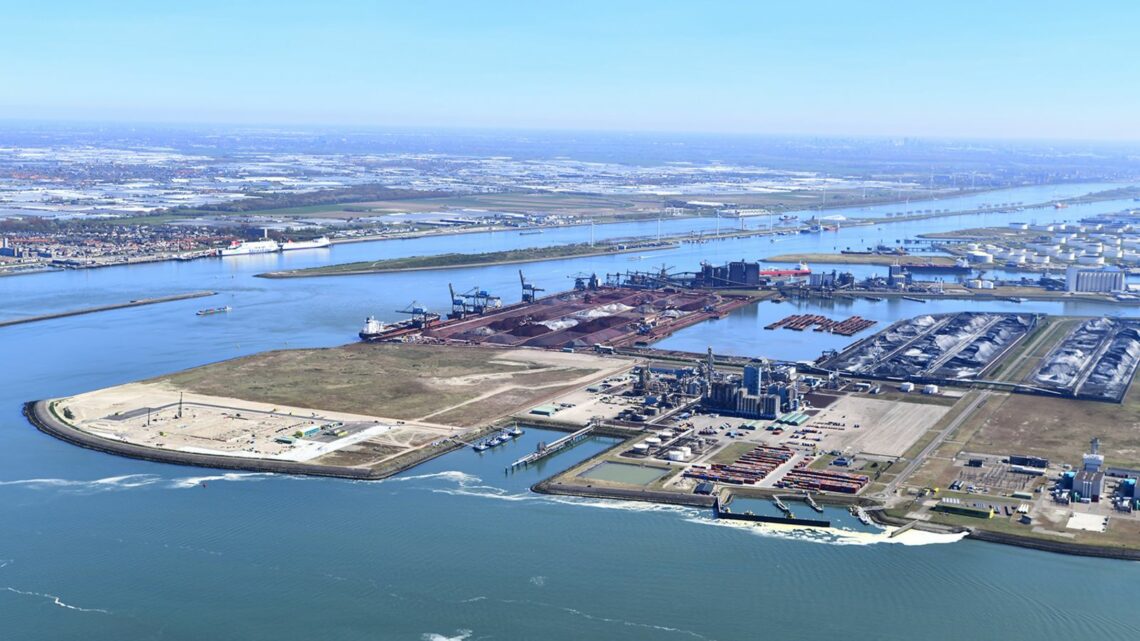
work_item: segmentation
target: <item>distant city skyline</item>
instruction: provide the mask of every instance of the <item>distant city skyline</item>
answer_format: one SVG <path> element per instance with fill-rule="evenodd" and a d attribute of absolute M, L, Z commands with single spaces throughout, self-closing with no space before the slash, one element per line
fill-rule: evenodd
<path fill-rule="evenodd" d="M 794 5 L 747 3 L 585 2 L 569 7 L 518 2 L 382 4 L 341 1 L 314 6 L 296 2 L 208 2 L 167 6 L 141 2 L 64 2 L 6 8 L 6 37 L 0 41 L 0 118 L 117 122 L 537 129 L 801 135 L 1120 140 L 1140 141 L 1140 125 L 1132 112 L 1140 102 L 1140 72 L 1134 64 L 1133 30 L 1140 8 L 1126 3 L 1099 4 L 1092 8 L 1057 2 L 921 4 L 813 2 Z"/>

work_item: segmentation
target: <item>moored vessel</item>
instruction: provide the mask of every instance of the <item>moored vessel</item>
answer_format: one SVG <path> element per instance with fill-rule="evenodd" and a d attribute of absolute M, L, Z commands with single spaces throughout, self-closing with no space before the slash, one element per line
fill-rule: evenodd
<path fill-rule="evenodd" d="M 283 251 L 306 249 L 327 248 L 331 242 L 327 236 L 321 237 L 307 241 L 287 241 L 280 243 L 279 248 Z"/>
<path fill-rule="evenodd" d="M 230 256 L 245 255 L 265 253 L 272 253 L 279 250 L 279 246 L 277 242 L 272 240 L 261 240 L 257 241 L 235 241 L 228 247 L 219 250 L 219 256 Z"/>

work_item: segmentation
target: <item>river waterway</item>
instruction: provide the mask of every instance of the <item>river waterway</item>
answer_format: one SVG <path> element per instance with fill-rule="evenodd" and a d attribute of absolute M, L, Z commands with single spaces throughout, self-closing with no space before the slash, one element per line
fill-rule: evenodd
<path fill-rule="evenodd" d="M 891 542 L 870 532 L 806 533 L 757 526 L 716 524 L 703 510 L 540 496 L 527 492 L 529 485 L 612 444 L 596 438 L 511 476 L 503 466 L 551 435 L 532 429 L 518 442 L 482 455 L 460 450 L 380 483 L 228 473 L 136 461 L 84 450 L 37 433 L 20 415 L 21 402 L 104 387 L 266 349 L 335 345 L 353 340 L 366 314 L 393 321 L 412 299 L 442 310 L 449 280 L 460 290 L 477 285 L 518 300 L 518 266 L 295 280 L 254 279 L 256 272 L 376 258 L 453 251 L 478 251 L 588 240 L 591 230 L 579 226 L 526 237 L 504 232 L 344 245 L 321 251 L 41 274 L 0 279 L 3 319 L 201 289 L 216 290 L 219 296 L 0 328 L 5 367 L 0 390 L 0 639 L 348 640 L 429 639 L 808 639 L 897 640 L 1138 638 L 1140 629 L 1132 613 L 1140 566 L 1133 563 L 1071 557 L 911 532 Z M 673 335 L 662 346 L 794 359 L 815 357 L 829 344 L 794 332 L 761 330 L 764 323 L 797 310 L 891 320 L 913 314 L 961 309 L 962 302 L 858 301 L 834 309 L 817 303 L 766 303 Z M 696 264 L 875 241 L 878 227 L 850 227 L 833 233 L 688 244 L 635 261 L 624 255 L 522 264 L 528 279 L 554 292 L 569 287 L 569 275 L 665 265 L 687 270 Z M 883 239 L 1016 220 L 1072 219 L 1131 206 L 1117 202 L 1007 214 L 993 214 L 882 225 Z M 1061 313 L 1135 312 L 1131 309 L 1081 303 L 994 303 L 991 308 Z M 1065 185 L 1009 197 L 993 193 L 987 202 L 1039 202 L 1096 190 Z M 657 221 L 595 227 L 596 239 L 656 233 Z M 664 221 L 665 233 L 714 230 L 716 220 Z M 196 308 L 231 304 L 231 314 L 196 317 Z"/>

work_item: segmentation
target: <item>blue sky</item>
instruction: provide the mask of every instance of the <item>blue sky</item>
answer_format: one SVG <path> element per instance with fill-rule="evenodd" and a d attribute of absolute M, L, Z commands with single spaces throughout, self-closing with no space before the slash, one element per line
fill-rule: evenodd
<path fill-rule="evenodd" d="M 7 2 L 0 41 L 0 118 L 222 123 L 493 127 L 711 132 L 1120 139 L 1140 140 L 1140 45 L 1136 35 L 1140 5 L 1125 3 L 1023 2 L 563 2 L 244 2 L 112 2 Z"/>

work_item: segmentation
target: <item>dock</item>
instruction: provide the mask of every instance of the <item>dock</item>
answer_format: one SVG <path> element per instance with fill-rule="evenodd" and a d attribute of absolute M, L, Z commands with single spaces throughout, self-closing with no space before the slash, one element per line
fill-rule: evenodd
<path fill-rule="evenodd" d="M 780 511 L 784 513 L 785 517 L 790 518 L 795 518 L 790 508 L 782 501 L 780 496 L 776 495 L 772 497 L 775 505 Z"/>
<path fill-rule="evenodd" d="M 889 538 L 893 538 L 898 536 L 911 529 L 919 523 L 919 519 L 915 519 L 893 531 L 888 535 Z"/>
<path fill-rule="evenodd" d="M 815 511 L 819 513 L 823 513 L 823 508 L 819 505 L 816 502 L 810 493 L 806 493 L 805 496 L 805 502 Z"/>
<path fill-rule="evenodd" d="M 188 293 L 157 297 L 132 300 L 128 302 L 82 308 L 66 311 L 0 321 L 0 327 L 22 324 L 113 310 L 197 298 L 217 295 L 215 291 L 198 291 Z"/>
<path fill-rule="evenodd" d="M 830 528 L 831 524 L 830 520 L 797 518 L 790 516 L 775 516 L 759 515 L 748 513 L 734 513 L 727 506 L 723 505 L 719 497 L 715 501 L 713 507 L 715 516 L 720 519 L 752 522 L 759 523 L 778 524 L 800 526 Z"/>
<path fill-rule="evenodd" d="M 519 467 L 526 467 L 548 456 L 579 442 L 587 437 L 595 428 L 596 424 L 591 424 L 586 427 L 558 439 L 548 444 L 540 443 L 536 451 L 513 462 L 506 470 L 511 471 Z"/>

